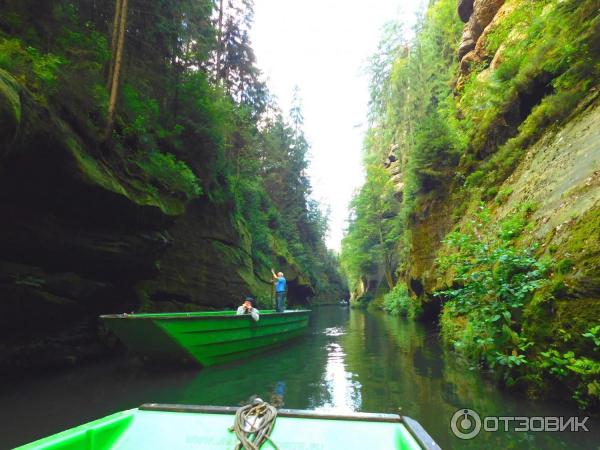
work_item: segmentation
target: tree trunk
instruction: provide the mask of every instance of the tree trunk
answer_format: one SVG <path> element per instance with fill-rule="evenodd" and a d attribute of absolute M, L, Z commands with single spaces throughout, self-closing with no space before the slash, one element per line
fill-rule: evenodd
<path fill-rule="evenodd" d="M 112 132 L 114 117 L 116 106 L 120 75 L 122 64 L 126 27 L 126 21 L 128 0 L 121 0 L 121 8 L 119 20 L 119 28 L 118 39 L 116 47 L 116 54 L 114 58 L 114 67 L 111 86 L 108 111 L 108 116 L 106 134 L 107 140 Z"/>
<path fill-rule="evenodd" d="M 383 218 L 380 214 L 378 217 L 379 221 L 378 222 L 379 240 L 382 247 L 383 252 L 384 256 L 384 270 L 386 281 L 391 291 L 394 286 L 393 277 L 391 271 L 391 258 L 385 246 L 385 242 L 383 238 L 383 233 L 382 226 Z"/>
<path fill-rule="evenodd" d="M 390 289 L 390 290 L 394 288 L 394 283 L 393 276 L 391 270 L 391 260 L 390 256 L 386 254 L 385 259 L 386 260 L 385 265 L 385 273 L 386 281 Z"/>
<path fill-rule="evenodd" d="M 111 39 L 111 57 L 109 65 L 109 70 L 107 80 L 107 91 L 110 92 L 112 88 L 112 81 L 116 50 L 118 38 L 119 25 L 120 21 L 121 9 L 121 0 L 116 0 L 115 7 L 115 11 Z"/>
<path fill-rule="evenodd" d="M 223 17 L 223 0 L 219 0 L 219 12 L 218 23 L 217 36 L 218 40 L 217 44 L 215 66 L 215 80 L 218 81 L 220 80 L 220 62 L 222 50 L 222 45 L 223 23 L 222 25 Z"/>

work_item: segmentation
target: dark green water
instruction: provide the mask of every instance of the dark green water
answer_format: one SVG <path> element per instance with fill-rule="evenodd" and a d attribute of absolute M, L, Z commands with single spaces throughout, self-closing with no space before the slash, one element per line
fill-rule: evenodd
<path fill-rule="evenodd" d="M 288 408 L 399 413 L 416 418 L 444 449 L 597 449 L 600 438 L 597 422 L 588 421 L 589 433 L 482 432 L 473 440 L 463 441 L 453 436 L 450 429 L 451 416 L 460 408 L 470 408 L 485 416 L 565 416 L 578 415 L 577 411 L 555 403 L 532 403 L 523 398 L 500 391 L 452 353 L 441 350 L 435 329 L 382 314 L 352 311 L 342 306 L 316 308 L 307 336 L 277 350 L 231 365 L 200 370 L 165 371 L 143 366 L 123 356 L 67 372 L 29 379 L 0 389 L 0 449 L 10 448 L 117 411 L 134 407 L 146 402 L 187 403 L 221 405 L 238 405 L 255 395 Z"/>

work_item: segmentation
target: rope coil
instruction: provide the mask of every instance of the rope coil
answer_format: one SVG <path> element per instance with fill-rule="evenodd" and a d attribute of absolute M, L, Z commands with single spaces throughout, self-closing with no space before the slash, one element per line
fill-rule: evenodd
<path fill-rule="evenodd" d="M 275 449 L 279 450 L 275 443 L 271 440 L 270 435 L 274 427 L 277 414 L 276 408 L 259 398 L 257 398 L 250 404 L 242 407 L 237 410 L 234 423 L 229 430 L 235 432 L 239 441 L 234 450 L 259 450 L 263 443 L 269 440 Z"/>

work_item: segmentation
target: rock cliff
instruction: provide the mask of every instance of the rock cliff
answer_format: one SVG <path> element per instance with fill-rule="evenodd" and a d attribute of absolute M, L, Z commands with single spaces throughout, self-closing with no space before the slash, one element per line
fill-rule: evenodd
<path fill-rule="evenodd" d="M 269 298 L 269 271 L 267 267 L 254 267 L 250 252 L 251 239 L 242 221 L 234 218 L 233 205 L 204 196 L 187 203 L 172 193 L 148 189 L 127 170 L 127 164 L 116 155 L 106 156 L 93 140 L 77 131 L 76 127 L 36 100 L 8 73 L 0 70 L 0 295 L 0 371 L 72 364 L 86 358 L 96 357 L 107 349 L 99 337 L 102 333 L 97 320 L 99 314 L 140 310 L 163 311 L 234 307 L 241 295 L 249 293 Z M 288 275 L 291 302 L 304 303 L 315 291 L 289 259 L 281 258 L 279 267 Z"/>
<path fill-rule="evenodd" d="M 587 308 L 598 309 L 599 267 L 596 256 L 600 248 L 600 238 L 592 224 L 600 221 L 598 175 L 600 171 L 600 141 L 597 130 L 600 112 L 597 87 L 592 86 L 584 100 L 568 111 L 568 118 L 559 125 L 543 124 L 538 130 L 541 137 L 514 160 L 518 161 L 499 176 L 496 168 L 486 166 L 490 180 L 494 177 L 500 181 L 485 193 L 465 186 L 465 178 L 479 162 L 493 154 L 512 137 L 522 132 L 520 127 L 533 110 L 547 96 L 553 93 L 550 74 L 538 69 L 539 74 L 533 73 L 521 92 L 511 96 L 503 113 L 470 148 L 477 151 L 475 163 L 464 156 L 453 177 L 442 190 L 422 200 L 408 225 L 410 232 L 410 248 L 406 270 L 406 280 L 414 295 L 424 299 L 426 317 L 435 317 L 440 309 L 439 302 L 430 296 L 435 290 L 445 286 L 447 275 L 439 272 L 434 263 L 443 247 L 442 241 L 448 232 L 463 227 L 468 209 L 476 207 L 483 198 L 492 209 L 495 221 L 502 220 L 520 205 L 528 202 L 536 206 L 528 236 L 522 243 L 535 241 L 543 243 L 544 252 L 556 259 L 569 259 L 576 267 L 565 282 L 572 287 L 570 296 L 582 299 Z M 477 78 L 487 80 L 502 62 L 507 47 L 522 35 L 519 24 L 505 32 L 506 39 L 490 54 L 486 40 L 491 32 L 501 26 L 521 2 L 500 0 L 458 1 L 458 13 L 465 24 L 462 41 L 456 52 L 460 62 L 454 94 L 460 100 L 465 79 L 477 68 Z M 404 179 L 396 164 L 387 164 L 399 193 L 404 189 Z M 573 236 L 579 229 L 590 229 L 584 245 Z M 498 192 L 511 193 L 501 207 L 497 207 L 501 197 L 496 198 Z M 574 306 L 571 314 L 564 315 L 562 320 L 578 321 Z"/>
<path fill-rule="evenodd" d="M 407 225 L 410 249 L 406 266 L 403 270 L 404 280 L 426 319 L 440 318 L 445 340 L 462 345 L 472 326 L 468 314 L 451 316 L 438 292 L 462 287 L 454 267 L 437 265 L 440 258 L 457 251 L 443 242 L 451 231 L 474 233 L 473 240 L 480 243 L 498 240 L 498 225 L 520 220 L 522 229 L 512 242 L 516 249 L 529 249 L 548 269 L 543 283 L 520 309 L 515 307 L 510 324 L 528 344 L 527 349 L 513 350 L 512 357 L 520 352 L 529 358 L 526 369 L 496 367 L 496 373 L 504 371 L 506 384 L 519 387 L 530 395 L 565 397 L 569 392 L 581 407 L 592 409 L 598 405 L 596 351 L 590 341 L 600 316 L 600 99 L 597 74 L 592 67 L 599 57 L 597 18 L 598 10 L 594 2 L 545 2 L 532 14 L 538 27 L 525 22 L 530 4 L 519 0 L 458 2 L 458 14 L 466 24 L 457 54 L 459 61 L 453 95 L 460 120 L 473 120 L 477 124 L 455 170 L 440 189 L 419 194 Z M 571 362 L 569 371 L 559 375 L 547 359 L 550 353 Z M 482 208 L 489 213 L 489 222 L 473 231 L 475 216 Z M 565 20 L 581 27 L 579 40 L 565 34 Z M 567 64 L 560 66 L 553 62 L 570 51 L 570 45 L 580 45 Z M 404 177 L 389 163 L 390 173 L 400 192 L 404 186 Z M 591 368 L 580 370 L 575 363 L 577 357 Z M 573 83 L 562 82 L 568 76 L 573 76 Z M 527 216 L 518 218 L 525 207 Z"/>

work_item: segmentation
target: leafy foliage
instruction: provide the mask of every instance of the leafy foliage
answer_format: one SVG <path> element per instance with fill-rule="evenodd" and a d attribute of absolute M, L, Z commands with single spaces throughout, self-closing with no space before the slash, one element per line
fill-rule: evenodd
<path fill-rule="evenodd" d="M 515 247 L 512 239 L 520 233 L 525 224 L 508 219 L 500 224 L 490 224 L 490 211 L 483 209 L 470 221 L 468 229 L 463 232 L 451 232 L 446 239 L 446 243 L 452 250 L 450 254 L 438 261 L 443 268 L 453 268 L 455 273 L 453 283 L 457 287 L 436 293 L 446 300 L 442 316 L 442 328 L 445 339 L 449 340 L 456 348 L 492 367 L 497 365 L 511 367 L 527 364 L 526 350 L 533 345 L 522 335 L 517 317 L 536 290 L 547 283 L 547 265 L 536 258 L 533 253 L 535 247 L 522 249 Z M 454 327 L 460 317 L 465 323 L 459 328 Z"/>
<path fill-rule="evenodd" d="M 458 130 L 451 84 L 456 68 L 455 49 L 461 35 L 462 25 L 455 11 L 456 2 L 452 0 L 440 0 L 432 3 L 426 14 L 418 19 L 414 39 L 408 39 L 402 24 L 389 23 L 386 27 L 377 52 L 371 60 L 371 96 L 369 112 L 369 126 L 364 143 L 366 175 L 365 186 L 356 194 L 352 204 L 348 230 L 342 246 L 341 262 L 353 288 L 364 279 L 379 280 L 384 278 L 389 289 L 395 285 L 395 273 L 401 270 L 408 251 L 406 243 L 409 238 L 407 225 L 417 209 L 417 204 L 427 195 L 442 191 L 447 180 L 452 176 L 466 142 Z M 393 158 L 400 174 L 392 182 L 391 173 L 384 169 L 384 160 Z M 394 184 L 400 184 L 399 192 L 395 192 Z"/>
<path fill-rule="evenodd" d="M 412 311 L 411 298 L 407 288 L 405 284 L 399 282 L 383 297 L 383 309 L 393 315 L 410 316 Z"/>
<path fill-rule="evenodd" d="M 56 93 L 59 68 L 65 63 L 65 59 L 58 55 L 50 53 L 43 54 L 37 48 L 24 45 L 22 41 L 16 38 L 6 39 L 0 37 L 0 68 L 12 73 L 31 90 L 36 93 L 38 100 L 47 101 L 46 95 Z"/>
<path fill-rule="evenodd" d="M 556 379 L 566 383 L 572 386 L 573 393 L 574 398 L 583 409 L 592 409 L 600 404 L 600 362 L 596 359 L 589 358 L 584 356 L 576 356 L 573 351 L 568 351 L 563 353 L 554 348 L 552 348 L 546 351 L 540 352 L 540 357 L 538 361 L 538 367 L 543 371 Z M 600 324 L 591 328 L 581 336 L 590 339 L 593 343 L 593 351 L 596 352 L 600 351 Z"/>
<path fill-rule="evenodd" d="M 365 184 L 351 202 L 351 217 L 347 233 L 342 243 L 342 251 L 341 256 L 342 266 L 349 280 L 358 280 L 363 275 L 376 277 L 382 271 L 390 290 L 394 285 L 393 273 L 396 263 L 396 247 L 399 241 L 400 235 L 399 203 L 394 196 L 393 186 L 388 174 L 384 168 L 376 165 L 368 165 L 367 170 L 367 176 Z"/>
<path fill-rule="evenodd" d="M 146 154 L 137 163 L 161 188 L 172 191 L 184 193 L 189 199 L 198 196 L 202 193 L 202 189 L 198 184 L 198 179 L 188 166 L 181 161 L 177 160 L 175 156 L 169 153 L 162 153 L 158 151 L 154 151 Z"/>
<path fill-rule="evenodd" d="M 501 55 L 500 62 L 494 71 L 485 64 L 473 70 L 465 85 L 460 98 L 460 111 L 469 119 L 460 122 L 461 131 L 471 139 L 471 151 L 480 155 L 489 144 L 488 136 L 496 136 L 495 127 L 505 127 L 507 122 L 514 122 L 516 129 L 510 139 L 494 143 L 500 145 L 496 152 L 481 165 L 479 171 L 485 173 L 485 177 L 473 174 L 467 180 L 467 186 L 485 185 L 490 186 L 496 185 L 507 177 L 521 156 L 523 149 L 538 139 L 547 128 L 563 121 L 576 109 L 577 104 L 587 96 L 588 90 L 597 82 L 600 72 L 596 62 L 600 54 L 597 44 L 600 34 L 598 26 L 598 6 L 595 0 L 546 0 L 537 2 L 515 2 L 515 9 L 486 36 L 486 49 L 493 55 L 497 50 Z M 511 110 L 514 116 L 514 105 L 519 105 L 518 117 L 509 119 Z M 572 35 L 575 29 L 577 36 Z"/>
<path fill-rule="evenodd" d="M 324 237 L 327 231 L 327 216 L 310 196 L 311 188 L 306 174 L 308 145 L 302 131 L 302 116 L 299 95 L 287 120 L 269 98 L 248 39 L 253 15 L 253 2 L 246 0 L 156 0 L 129 0 L 122 73 L 112 135 L 105 139 L 108 103 L 107 78 L 109 71 L 115 2 L 107 0 L 55 0 L 44 2 L 23 0 L 0 4 L 0 67 L 12 73 L 43 103 L 74 129 L 85 142 L 90 155 L 108 166 L 127 185 L 153 195 L 169 196 L 184 203 L 200 196 L 231 212 L 242 233 L 249 232 L 255 273 L 264 272 L 282 258 L 292 265 L 319 290 L 340 289 L 341 278 L 337 270 L 338 260 L 325 248 Z"/>

